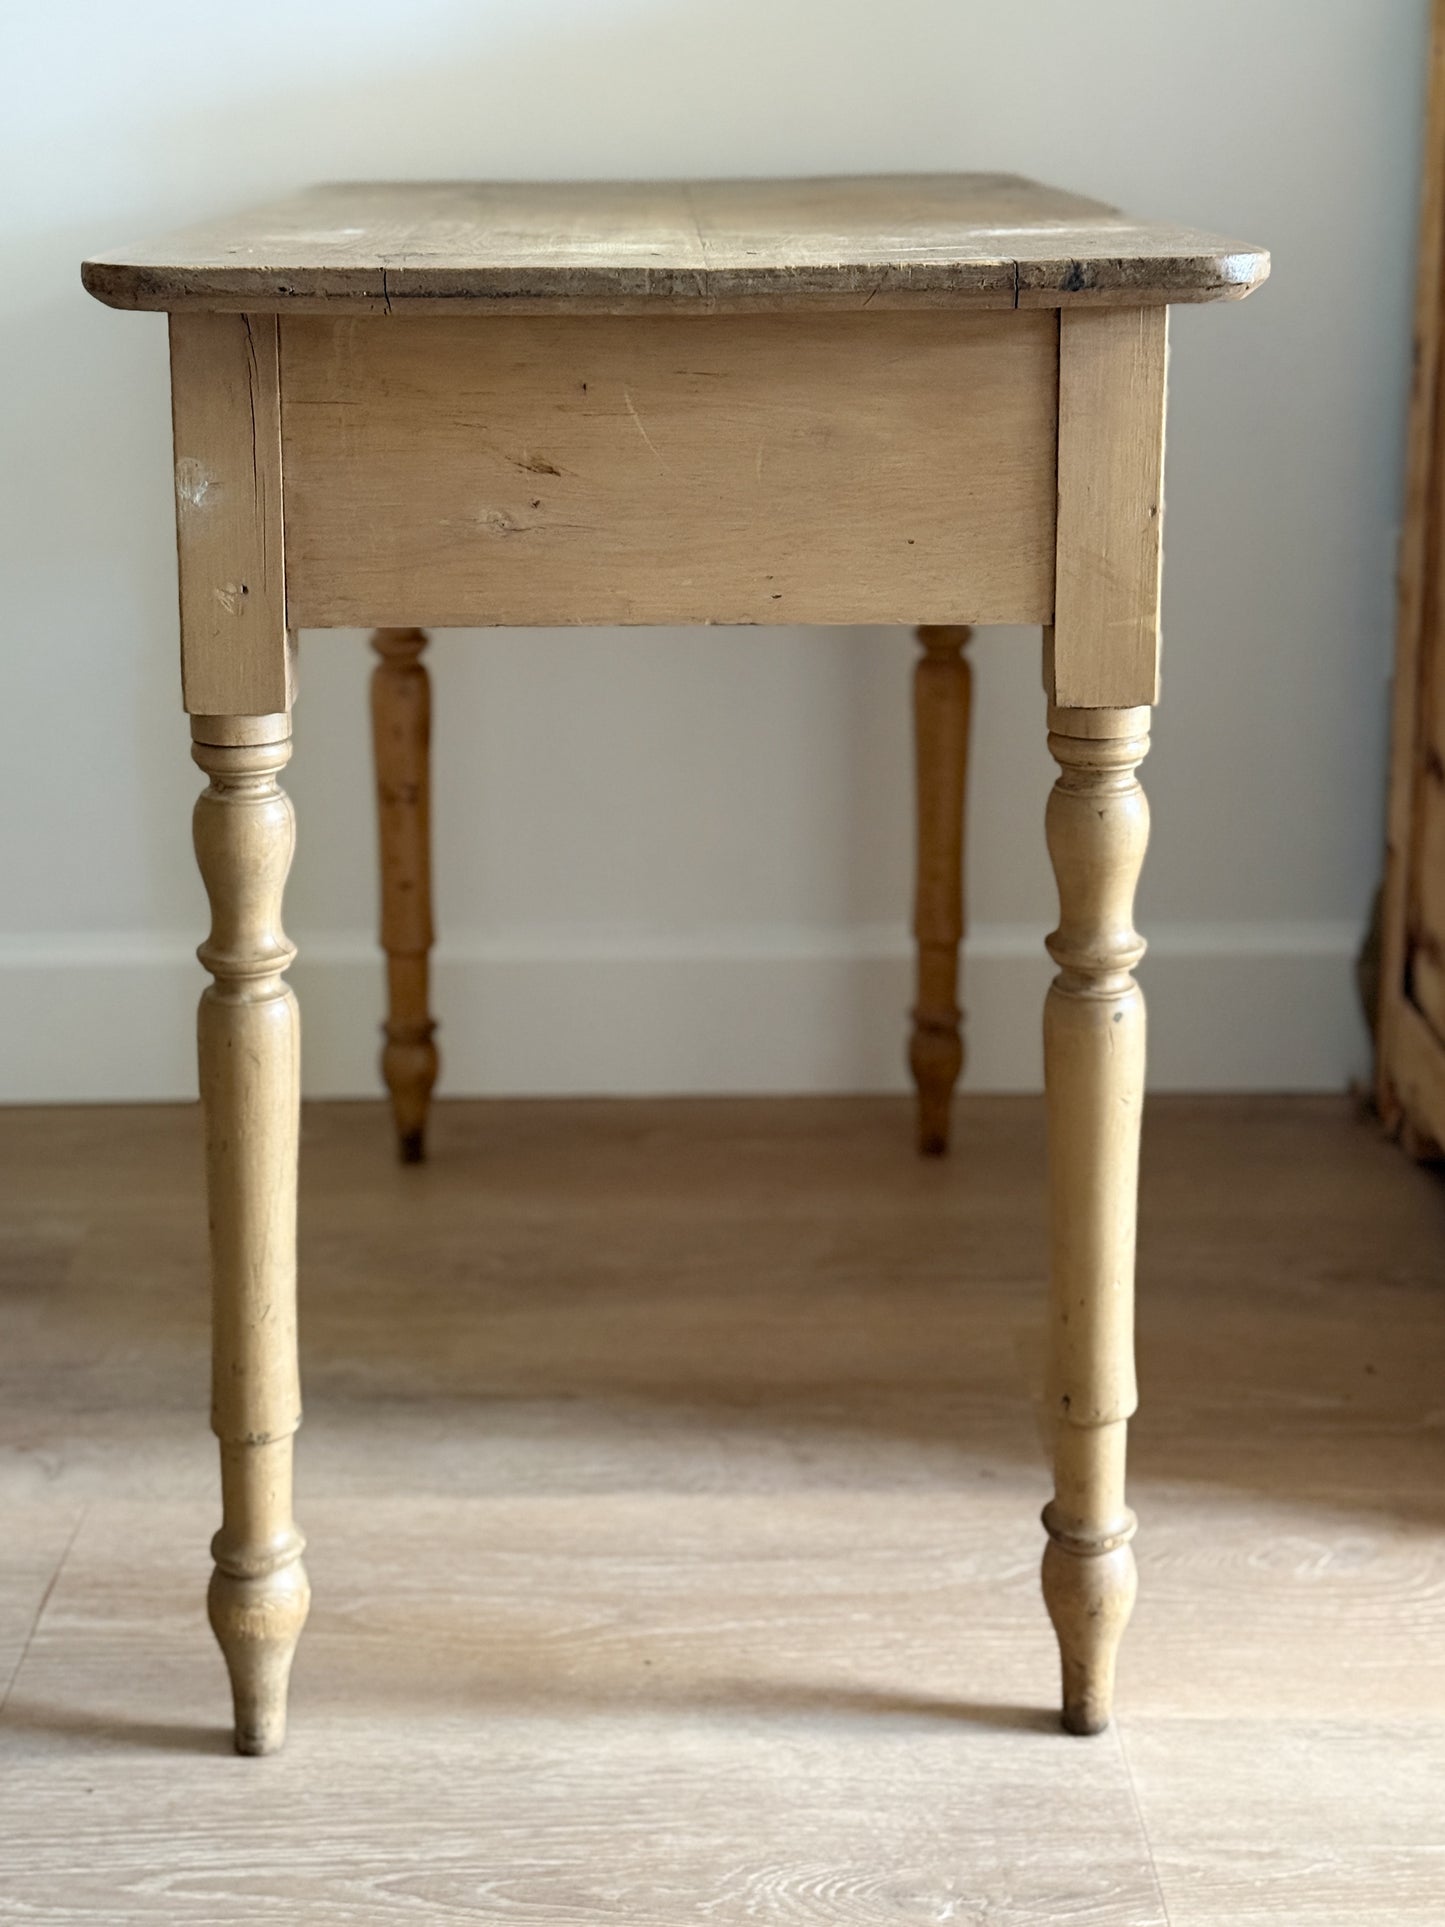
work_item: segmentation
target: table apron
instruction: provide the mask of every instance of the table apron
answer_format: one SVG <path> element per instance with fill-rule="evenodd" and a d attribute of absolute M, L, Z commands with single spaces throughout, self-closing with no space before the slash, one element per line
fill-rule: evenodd
<path fill-rule="evenodd" d="M 609 317 L 281 317 L 278 328 L 287 626 L 779 623 L 1050 622 L 1054 600 L 1059 324 L 1056 312 Z"/>

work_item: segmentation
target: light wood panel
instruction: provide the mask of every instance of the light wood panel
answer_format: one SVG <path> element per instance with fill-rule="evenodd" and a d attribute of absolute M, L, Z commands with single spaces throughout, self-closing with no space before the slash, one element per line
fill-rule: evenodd
<path fill-rule="evenodd" d="M 1445 1145 L 1445 904 L 1439 879 L 1445 851 L 1445 607 L 1445 414 L 1440 405 L 1445 332 L 1445 0 L 1433 0 L 1429 57 L 1429 91 L 1423 155 L 1404 513 L 1401 531 L 1385 877 L 1381 904 L 1379 981 L 1376 1020 L 1376 1097 L 1386 1123 L 1422 1151 Z"/>
<path fill-rule="evenodd" d="M 85 262 L 84 285 L 101 300 L 125 308 L 394 313 L 419 309 L 626 313 L 661 305 L 692 313 L 768 309 L 1071 305 L 1101 301 L 1154 302 L 1239 298 L 1266 278 L 1269 256 L 1252 245 L 1165 223 L 1136 223 L 1107 205 L 1008 174 L 964 174 L 735 181 L 354 183 L 311 188 L 279 202 Z"/>
<path fill-rule="evenodd" d="M 1439 1919 L 1445 1843 L 1437 1796 L 1445 1715 L 1445 1543 L 1438 1461 L 1438 1362 L 1445 1339 L 1445 1187 L 1405 1162 L 1345 1100 L 1154 1100 L 1145 1144 L 1141 1363 L 1151 1394 L 1132 1433 L 1143 1589 L 1124 1655 L 1126 1716 L 1085 1751 L 1055 1730 L 1055 1653 L 1036 1598 L 1034 1519 L 1047 1471 L 1027 1397 L 1040 1368 L 1044 1288 L 1040 1103 L 962 1099 L 952 1164 L 913 1156 L 907 1100 L 438 1105 L 428 1167 L 398 1167 L 377 1105 L 308 1106 L 302 1169 L 308 1410 L 301 1465 L 318 1600 L 296 1670 L 297 1721 L 286 1751 L 253 1769 L 230 1759 L 215 1655 L 200 1613 L 215 1467 L 196 1418 L 207 1366 L 199 1122 L 193 1106 L 0 1111 L 0 1162 L 9 1177 L 0 1297 L 0 1595 L 34 1632 L 0 1722 L 0 1918 L 211 1924 L 250 1913 L 402 1923 L 442 1915 L 741 1927 L 763 1915 L 876 1923 L 945 1918 L 1180 1927 Z"/>
<path fill-rule="evenodd" d="M 1418 684 L 1415 741 L 1411 755 L 1415 774 L 1408 896 L 1406 911 L 1408 1000 L 1425 1020 L 1435 1037 L 1434 1053 L 1445 1070 L 1445 661 L 1434 652 Z M 1431 645 L 1433 652 L 1441 651 L 1438 640 Z"/>
<path fill-rule="evenodd" d="M 289 616 L 294 626 L 618 623 L 1047 621 L 1053 609 L 1057 320 L 1052 316 L 920 315 L 570 321 L 543 319 L 369 321 L 287 318 L 282 341 Z"/>
<path fill-rule="evenodd" d="M 81 1504 L 15 1500 L 5 1506 L 7 1553 L 0 1571 L 0 1710 L 4 1707 L 18 1669 L 27 1654 L 53 1587 L 85 1515 Z"/>
<path fill-rule="evenodd" d="M 1231 1722 L 1153 1721 L 1129 1730 L 1129 1756 L 1142 1816 L 1155 1846 L 1154 1861 L 1172 1927 L 1273 1927 L 1287 1921 L 1290 1927 L 1434 1927 L 1445 1915 L 1445 1839 L 1438 1788 L 1445 1783 L 1445 1726 L 1434 1707 L 1420 1722 L 1237 1719 Z"/>
<path fill-rule="evenodd" d="M 294 645 L 287 632 L 281 491 L 281 440 L 277 322 L 268 316 L 195 314 L 172 317 L 170 329 L 172 402 L 184 705 L 190 714 L 225 716 L 271 715 L 289 710 L 293 696 Z"/>
<path fill-rule="evenodd" d="M 1098 309 L 1060 317 L 1057 570 L 1053 627 L 1046 637 L 1045 684 L 1051 703 L 1070 708 L 1126 708 L 1157 703 L 1159 692 L 1159 628 L 1167 342 L 1167 309 Z"/>
<path fill-rule="evenodd" d="M 1424 1154 L 1432 1156 L 1445 1141 L 1445 1119 L 1445 1054 L 1440 1033 L 1410 999 L 1395 992 L 1389 1032 L 1389 1057 L 1381 1060 L 1388 1083 L 1382 1111 L 1388 1125 Z"/>

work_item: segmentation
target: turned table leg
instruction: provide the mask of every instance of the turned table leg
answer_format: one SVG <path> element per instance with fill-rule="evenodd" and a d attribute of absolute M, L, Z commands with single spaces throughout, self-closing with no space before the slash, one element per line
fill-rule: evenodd
<path fill-rule="evenodd" d="M 1055 1492 L 1045 1511 L 1044 1596 L 1061 1647 L 1064 1725 L 1073 1733 L 1097 1733 L 1110 1718 L 1116 1652 L 1135 1597 L 1134 1517 L 1125 1502 L 1126 1427 L 1137 1404 L 1133 1352 L 1133 1304 L 1137 1178 L 1145 1051 L 1145 1004 L 1131 971 L 1145 949 L 1132 923 L 1133 898 L 1148 836 L 1148 807 L 1135 771 L 1148 749 L 1149 708 L 1083 710 L 1049 708 L 1049 746 L 1061 770 L 1046 811 L 1047 840 L 1060 898 L 1060 920 L 1047 945 L 1058 971 L 1047 997 L 1044 1026 L 1051 1220 L 1051 1315 L 1048 1399 L 1054 1434 Z"/>
<path fill-rule="evenodd" d="M 381 1068 L 390 1093 L 401 1158 L 409 1163 L 423 1160 L 429 1100 L 438 1072 L 438 1056 L 428 1004 L 429 953 L 434 939 L 431 912 L 429 739 L 430 733 L 430 681 L 421 657 L 428 639 L 424 630 L 378 629 L 371 640 L 381 659 L 371 675 L 371 702 L 381 853 L 381 941 L 387 957 L 388 1006 Z"/>
<path fill-rule="evenodd" d="M 198 1018 L 200 1091 L 204 1111 L 213 1299 L 213 1428 L 220 1440 L 223 1522 L 215 1538 L 208 1612 L 231 1677 L 236 1748 L 245 1755 L 272 1752 L 284 1741 L 288 1677 L 310 1600 L 301 1536 L 292 1516 L 293 1435 L 300 1421 L 296 1320 L 296 1187 L 299 1105 L 299 1013 L 283 975 L 296 953 L 281 928 L 281 902 L 294 844 L 293 810 L 277 779 L 291 753 L 289 716 L 192 718 L 194 759 L 210 779 L 195 808 L 193 841 L 212 911 L 212 932 L 197 953 L 214 980 L 201 997 Z"/>
<path fill-rule="evenodd" d="M 913 930 L 916 942 L 916 997 L 908 1060 L 918 1093 L 918 1144 L 924 1155 L 942 1155 L 948 1149 L 952 1093 L 964 1063 L 958 996 L 959 950 L 963 934 L 963 830 L 972 672 L 963 652 L 972 632 L 963 626 L 925 626 L 916 631 L 924 652 L 915 669 L 913 692 L 916 799 L 916 870 Z"/>

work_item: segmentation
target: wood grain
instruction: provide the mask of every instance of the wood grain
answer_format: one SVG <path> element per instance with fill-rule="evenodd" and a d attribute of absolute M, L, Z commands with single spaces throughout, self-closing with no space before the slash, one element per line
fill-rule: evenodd
<path fill-rule="evenodd" d="M 959 953 L 964 931 L 964 819 L 973 674 L 965 652 L 972 631 L 953 625 L 918 629 L 923 654 L 914 670 L 913 691 L 916 838 L 913 931 L 916 948 L 916 991 L 908 1063 L 918 1091 L 918 1144 L 923 1155 L 943 1155 L 948 1148 L 952 1094 L 963 1067 L 962 1011 L 959 1002 Z"/>
<path fill-rule="evenodd" d="M 426 1119 L 440 1064 L 429 1006 L 429 965 L 434 936 L 431 889 L 430 766 L 431 689 L 429 675 L 422 658 L 428 639 L 424 631 L 412 628 L 376 630 L 371 640 L 380 659 L 372 674 L 370 695 L 378 819 L 382 947 L 387 959 L 387 1010 L 381 1068 L 389 1092 L 402 1160 L 413 1164 L 424 1158 Z"/>
<path fill-rule="evenodd" d="M 1059 892 L 1059 925 L 1045 941 L 1058 970 L 1045 1000 L 1044 1039 L 1050 1205 L 1050 1324 L 1046 1410 L 1052 1431 L 1055 1489 L 1045 1511 L 1044 1596 L 1061 1645 L 1064 1724 L 1075 1733 L 1097 1733 L 1110 1718 L 1117 1649 L 1135 1600 L 1134 1514 L 1125 1502 L 1126 1427 L 1137 1406 L 1133 1326 L 1137 1188 L 1145 1061 L 1145 1010 L 1133 971 L 1145 948 L 1133 925 L 1133 902 L 1148 837 L 1149 812 L 1136 769 L 1149 748 L 1149 709 L 1049 711 L 1049 748 L 1061 770 L 1046 810 L 1047 844 Z"/>
<path fill-rule="evenodd" d="M 1053 604 L 1055 318 L 909 316 L 616 321 L 419 319 L 405 324 L 288 318 L 282 332 L 289 612 L 296 626 L 507 625 L 593 623 L 824 623 L 1047 619 Z"/>
<path fill-rule="evenodd" d="M 1425 1148 L 1445 1145 L 1445 903 L 1439 880 L 1445 825 L 1445 560 L 1441 537 L 1445 487 L 1445 410 L 1441 409 L 1442 359 L 1445 355 L 1445 0 L 1436 0 L 1432 10 L 1428 101 L 1422 179 L 1404 513 L 1400 545 L 1385 879 L 1381 903 L 1379 1000 L 1376 1021 L 1376 1097 L 1390 1127 Z"/>
<path fill-rule="evenodd" d="M 1408 947 L 1403 962 L 1408 998 L 1434 1034 L 1437 1053 L 1445 1066 L 1445 640 L 1444 628 L 1428 640 L 1429 657 L 1418 680 L 1412 761 L 1415 777 L 1405 920 Z M 1417 1118 L 1417 1125 L 1433 1136 L 1445 1123 L 1435 1111 Z"/>
<path fill-rule="evenodd" d="M 1065 314 L 1060 317 L 1057 568 L 1053 627 L 1046 638 L 1045 681 L 1049 701 L 1063 708 L 1122 708 L 1156 704 L 1159 694 L 1159 625 L 1167 339 L 1167 310 L 1122 308 Z"/>
<path fill-rule="evenodd" d="M 1403 1138 L 1407 1125 L 1424 1152 L 1433 1156 L 1433 1148 L 1445 1142 L 1436 1132 L 1445 1133 L 1445 1052 L 1441 1046 L 1442 1034 L 1410 999 L 1396 992 L 1390 1020 L 1388 1066 L 1389 1081 L 1388 1108 L 1381 1106 L 1388 1123 Z"/>
<path fill-rule="evenodd" d="M 35 1631 L 84 1516 L 84 1508 L 80 1505 L 16 1503 L 6 1507 L 7 1554 L 0 1572 L 0 1711 L 8 1698 L 16 1674 L 28 1651 Z"/>
<path fill-rule="evenodd" d="M 277 778 L 292 753 L 288 718 L 273 742 L 209 743 L 202 720 L 194 722 L 193 757 L 210 779 L 193 812 L 195 852 L 212 911 L 211 931 L 197 954 L 214 980 L 202 994 L 198 1015 L 199 1085 L 206 1126 L 206 1178 L 212 1285 L 212 1426 L 221 1448 L 222 1525 L 213 1540 L 209 1616 L 231 1678 L 238 1752 L 271 1753 L 284 1742 L 288 1675 L 309 1604 L 309 1586 L 301 1558 L 305 1543 L 292 1514 L 293 1437 L 301 1418 L 297 1347 L 296 1230 L 300 1079 L 299 1012 L 283 974 L 296 955 L 281 926 L 282 897 L 294 850 L 294 814 Z"/>
<path fill-rule="evenodd" d="M 214 1652 L 198 1611 L 215 1470 L 196 1416 L 207 1363 L 198 1115 L 188 1106 L 0 1110 L 12 1267 L 0 1292 L 0 1597 L 34 1552 L 40 1591 L 85 1511 L 0 1720 L 1 1919 L 209 1926 L 238 1918 L 604 1922 L 969 1921 L 1187 1927 L 1439 1919 L 1441 1730 L 1445 1728 L 1445 1560 L 1438 1441 L 1445 1188 L 1409 1164 L 1342 1099 L 1156 1099 L 1145 1149 L 1141 1361 L 1151 1392 L 1131 1441 L 1145 1583 L 1124 1656 L 1127 1714 L 1087 1755 L 1053 1731 L 1054 1652 L 1036 1602 L 1034 1498 L 1047 1477 L 1026 1394 L 1038 1371 L 1044 1298 L 1042 1111 L 1037 1099 L 960 1100 L 954 1162 L 915 1159 L 903 1100 L 439 1104 L 427 1168 L 396 1166 L 379 1104 L 307 1106 L 302 1184 L 308 1403 L 301 1464 L 318 1599 L 294 1680 L 299 1715 L 287 1751 L 254 1768 L 230 1759 Z"/>
<path fill-rule="evenodd" d="M 1271 1721 L 1245 1717 L 1232 1722 L 1160 1721 L 1129 1728 L 1128 1752 L 1144 1821 L 1156 1843 L 1155 1861 L 1171 1927 L 1256 1927 L 1288 1920 L 1292 1927 L 1350 1927 L 1376 1922 L 1394 1927 L 1431 1927 L 1445 1915 L 1445 1833 L 1437 1791 L 1445 1777 L 1445 1726 L 1436 1718 L 1387 1725 L 1376 1721 Z"/>
<path fill-rule="evenodd" d="M 122 308 L 384 313 L 468 307 L 517 313 L 629 313 L 661 305 L 692 313 L 789 308 L 1000 307 L 1216 300 L 1244 296 L 1268 274 L 1268 256 L 1258 247 L 1163 223 L 1136 223 L 1106 205 L 1004 173 L 737 181 L 493 183 L 359 183 L 313 188 L 274 204 L 85 262 L 83 283 L 97 298 Z"/>
<path fill-rule="evenodd" d="M 188 714 L 224 716 L 272 715 L 290 710 L 294 684 L 294 644 L 287 631 L 281 490 L 281 438 L 277 322 L 268 316 L 194 314 L 171 318 L 170 339 L 183 698 Z"/>

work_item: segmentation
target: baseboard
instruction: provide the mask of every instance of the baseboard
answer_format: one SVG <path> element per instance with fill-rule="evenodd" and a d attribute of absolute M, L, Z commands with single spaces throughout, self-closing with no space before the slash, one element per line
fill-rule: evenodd
<path fill-rule="evenodd" d="M 904 1048 L 912 955 L 903 930 L 713 932 L 686 939 L 555 937 L 444 943 L 437 952 L 435 1006 L 442 1023 L 443 1090 L 454 1095 L 890 1091 L 905 1088 Z M 1151 1007 L 1150 1083 L 1156 1090 L 1339 1090 L 1364 1069 L 1366 1050 L 1350 968 L 1359 933 L 1341 924 L 1156 927 L 1142 974 Z M 194 1000 L 205 978 L 181 939 L 94 937 L 0 943 L 0 1101 L 17 1102 L 180 1100 L 194 1095 Z M 995 925 L 973 933 L 966 954 L 969 1089 L 1024 1092 L 1041 1086 L 1040 1007 L 1049 972 L 1037 930 Z M 361 937 L 335 936 L 308 941 L 292 976 L 304 1006 L 304 1089 L 313 1096 L 374 1095 L 382 981 L 376 950 Z"/>

